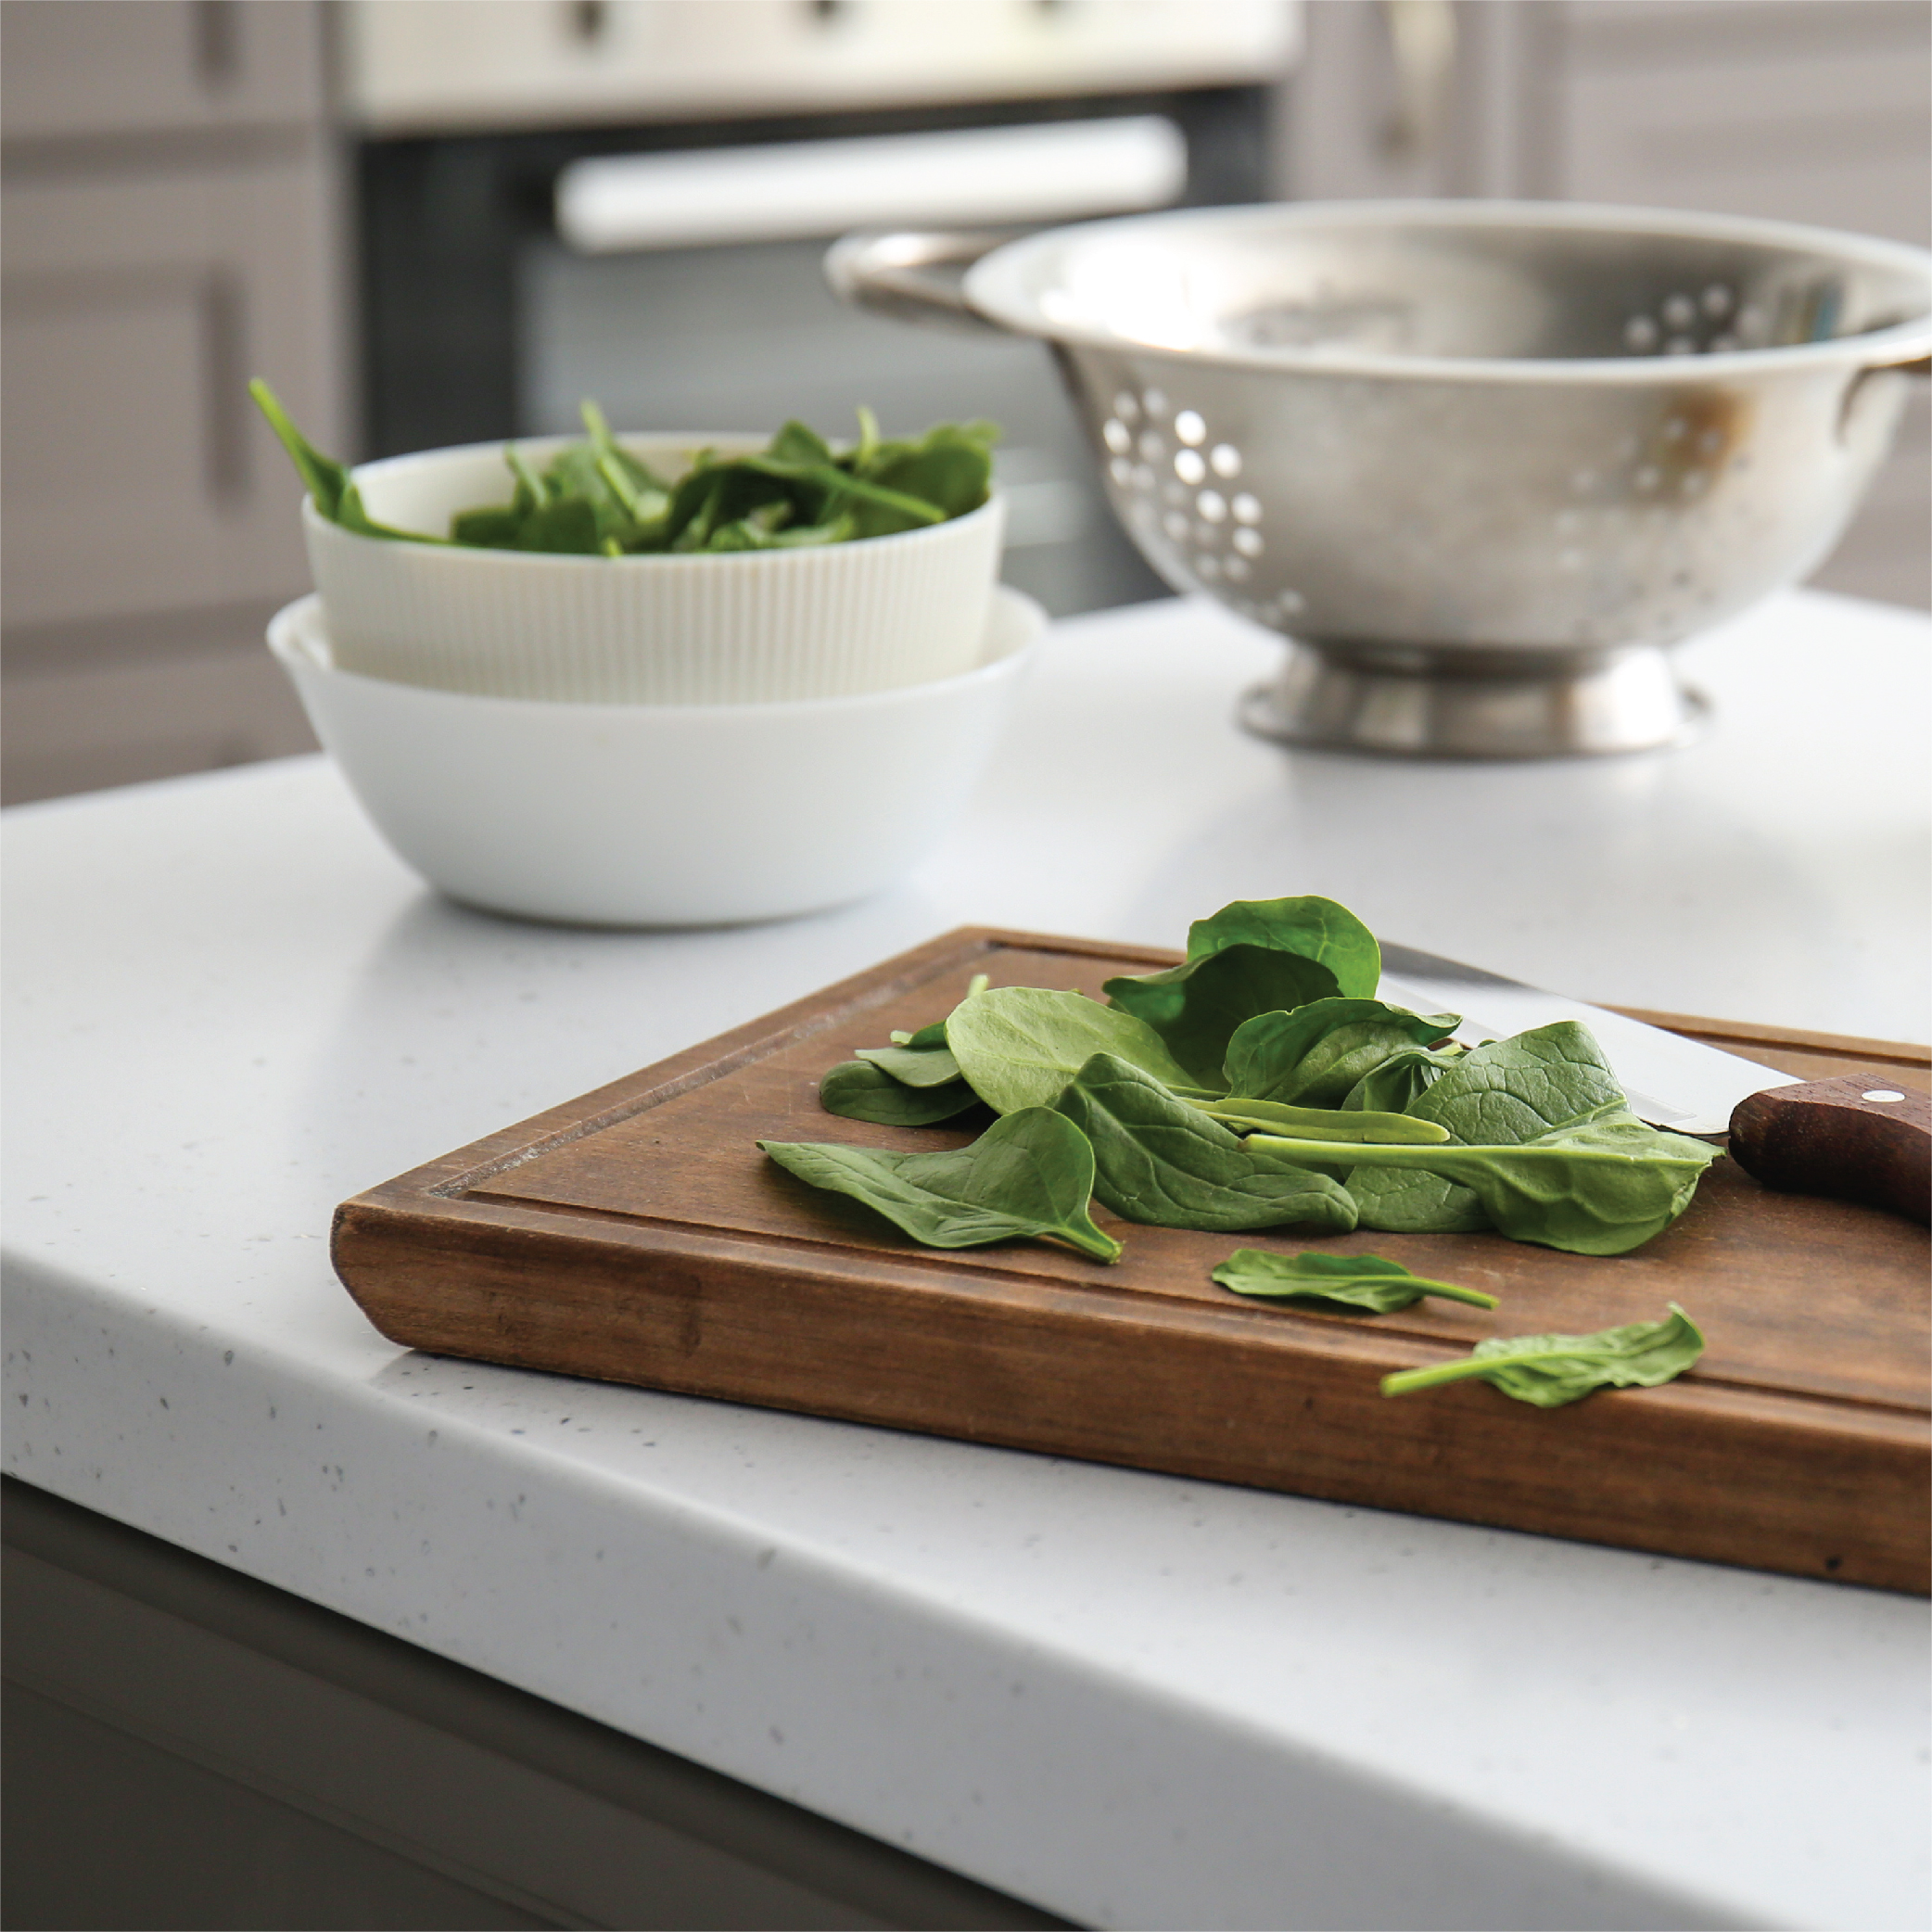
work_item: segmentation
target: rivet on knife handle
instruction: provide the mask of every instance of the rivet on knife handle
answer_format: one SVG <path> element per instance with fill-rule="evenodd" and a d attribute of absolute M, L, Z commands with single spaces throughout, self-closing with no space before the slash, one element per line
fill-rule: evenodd
<path fill-rule="evenodd" d="M 1932 1099 L 1866 1074 L 1775 1088 L 1748 1096 L 1731 1116 L 1729 1152 L 1744 1169 L 1767 1187 L 1889 1208 L 1925 1223 L 1932 1222 Z"/>

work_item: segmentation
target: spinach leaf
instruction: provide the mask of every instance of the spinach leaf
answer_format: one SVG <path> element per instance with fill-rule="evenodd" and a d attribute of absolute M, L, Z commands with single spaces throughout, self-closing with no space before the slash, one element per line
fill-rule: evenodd
<path fill-rule="evenodd" d="M 1095 1193 L 1110 1209 L 1128 1219 L 1157 1226 L 1229 1231 L 1309 1222 L 1345 1233 L 1355 1226 L 1354 1203 L 1337 1181 L 1256 1150 L 1201 1111 L 1176 1098 L 1138 1066 L 1103 1051 L 1088 1060 L 1057 1099 L 1056 1109 L 1079 1127 L 1092 1146 L 1096 1166 Z"/>
<path fill-rule="evenodd" d="M 1405 1309 L 1429 1294 L 1491 1310 L 1498 1305 L 1496 1298 L 1482 1291 L 1417 1277 L 1402 1265 L 1372 1254 L 1337 1255 L 1310 1251 L 1292 1255 L 1242 1248 L 1213 1271 L 1212 1279 L 1230 1290 L 1249 1296 L 1274 1298 L 1341 1312 L 1388 1313 Z"/>
<path fill-rule="evenodd" d="M 617 443 L 599 406 L 586 399 L 580 405 L 595 468 L 604 484 L 619 501 L 633 522 L 642 522 L 660 515 L 667 502 L 667 488 L 642 460 Z"/>
<path fill-rule="evenodd" d="M 1265 1011 L 1241 1024 L 1228 1042 L 1225 1068 L 1230 1096 L 1339 1109 L 1357 1084 L 1391 1056 L 1443 1039 L 1460 1023 L 1458 1014 L 1418 1015 L 1376 999 L 1333 998 L 1313 999 L 1289 1011 Z"/>
<path fill-rule="evenodd" d="M 314 450 L 288 417 L 272 390 L 260 377 L 249 381 L 248 392 L 284 446 L 320 515 L 356 533 L 392 540 L 438 544 L 444 540 L 380 525 L 366 514 L 358 487 L 346 467 Z"/>
<path fill-rule="evenodd" d="M 983 421 L 962 425 L 938 425 L 916 443 L 875 441 L 868 451 L 862 439 L 855 472 L 865 481 L 937 508 L 945 518 L 961 515 L 985 502 L 990 486 L 990 450 L 1001 434 L 997 426 Z M 859 512 L 863 535 L 884 534 L 902 526 L 870 505 Z"/>
<path fill-rule="evenodd" d="M 968 1148 L 938 1153 L 896 1153 L 833 1144 L 758 1142 L 769 1158 L 813 1186 L 847 1195 L 874 1209 L 924 1245 L 953 1249 L 1033 1236 L 1058 1239 L 1103 1263 L 1117 1260 L 1123 1248 L 1092 1222 L 1088 1209 L 1095 1172 L 1093 1150 L 1073 1123 L 1046 1108 L 1030 1108 L 1002 1117 Z"/>
<path fill-rule="evenodd" d="M 1544 1407 L 1559 1407 L 1604 1387 L 1659 1386 L 1692 1367 L 1704 1349 L 1704 1337 L 1678 1304 L 1671 1303 L 1668 1317 L 1657 1322 L 1639 1322 L 1585 1336 L 1545 1335 L 1516 1338 L 1493 1338 L 1477 1344 L 1469 1356 L 1446 1364 L 1392 1374 L 1381 1379 L 1381 1392 L 1388 1397 L 1467 1379 L 1484 1379 L 1512 1398 Z"/>
<path fill-rule="evenodd" d="M 1370 1187 L 1377 1169 L 1426 1176 L 1468 1190 L 1491 1226 L 1509 1238 L 1598 1256 L 1626 1252 L 1661 1231 L 1687 1208 L 1700 1176 L 1719 1151 L 1707 1143 L 1650 1127 L 1614 1102 L 1594 1114 L 1518 1144 L 1414 1146 L 1315 1142 L 1254 1137 L 1266 1150 L 1316 1163 L 1353 1162 L 1347 1180 L 1366 1225 L 1385 1228 L 1388 1221 L 1369 1221 L 1371 1212 L 1387 1213 L 1389 1202 Z"/>
<path fill-rule="evenodd" d="M 891 1125 L 923 1126 L 952 1118 L 979 1104 L 979 1098 L 962 1079 L 933 1087 L 917 1087 L 905 1085 L 861 1059 L 836 1065 L 821 1080 L 818 1093 L 822 1106 L 833 1114 Z"/>
<path fill-rule="evenodd" d="M 573 554 L 599 554 L 601 547 L 595 510 L 591 502 L 580 497 L 564 497 L 542 503 L 524 518 L 510 547 L 519 551 Z"/>
<path fill-rule="evenodd" d="M 1100 1005 L 1077 993 L 999 987 L 970 996 L 946 1020 L 946 1038 L 967 1081 L 998 1112 L 1009 1113 L 1023 1108 L 1051 1105 L 1064 1087 L 1096 1053 L 1111 1054 L 1136 1066 L 1163 1085 L 1187 1085 L 1188 1076 L 1158 1035 L 1129 1013 Z"/>
<path fill-rule="evenodd" d="M 1405 1112 L 1445 1074 L 1455 1068 L 1472 1050 L 1460 1042 L 1451 1041 L 1437 1049 L 1407 1048 L 1393 1053 L 1365 1074 L 1340 1104 L 1343 1109 L 1377 1112 Z"/>
<path fill-rule="evenodd" d="M 940 1086 L 962 1077 L 957 1059 L 943 1043 L 922 1048 L 896 1045 L 882 1049 L 860 1049 L 858 1056 L 907 1086 L 921 1087 Z"/>
<path fill-rule="evenodd" d="M 1458 1141 L 1495 1144 L 1528 1140 L 1609 1104 L 1623 1105 L 1624 1097 L 1593 1035 L 1579 1022 L 1562 1021 L 1485 1045 L 1460 1057 L 1454 1067 L 1424 1094 L 1412 1110 L 1417 1116 L 1441 1122 Z"/>
<path fill-rule="evenodd" d="M 1435 1123 L 1406 1114 L 1293 1106 L 1266 1100 L 1231 1098 L 1198 1099 L 1193 1103 L 1214 1118 L 1241 1133 L 1260 1133 L 1287 1138 L 1335 1141 L 1379 1142 L 1417 1145 L 1442 1144 L 1450 1138 L 1447 1130 Z"/>
<path fill-rule="evenodd" d="M 1151 974 L 1114 977 L 1102 984 L 1111 1005 L 1141 1020 L 1160 1035 L 1196 1084 L 1212 1090 L 1226 1090 L 1223 1064 L 1233 1035 L 1254 1017 L 1332 997 L 1337 983 L 1328 967 L 1300 955 L 1249 943 L 1232 943 L 1206 956 Z"/>
<path fill-rule="evenodd" d="M 452 543 L 465 547 L 502 549 L 514 548 L 526 514 L 513 505 L 497 507 L 488 507 L 458 513 L 451 519 L 450 535 Z"/>
<path fill-rule="evenodd" d="M 1336 1170 L 1356 1201 L 1361 1226 L 1375 1232 L 1416 1233 L 1481 1232 L 1493 1227 L 1478 1193 L 1437 1172 L 1419 1168 L 1340 1166 Z"/>
<path fill-rule="evenodd" d="M 834 452 L 829 443 L 803 423 L 794 419 L 786 422 L 772 439 L 766 452 L 770 461 L 798 467 L 822 467 L 833 464 Z"/>
<path fill-rule="evenodd" d="M 1624 1098 L 1593 1036 L 1579 1023 L 1565 1021 L 1484 1046 L 1462 1056 L 1406 1110 L 1446 1126 L 1458 1144 L 1494 1146 L 1528 1141 L 1610 1105 L 1621 1106 Z M 1423 1232 L 1472 1231 L 1492 1225 L 1478 1194 L 1443 1170 L 1435 1173 L 1367 1173 L 1349 1178 L 1366 1226 L 1380 1231 Z"/>
<path fill-rule="evenodd" d="M 287 416 L 273 391 L 259 377 L 249 380 L 248 392 L 289 455 L 320 515 L 337 521 L 343 493 L 350 483 L 347 467 L 315 451 Z"/>
<path fill-rule="evenodd" d="M 1377 993 L 1380 973 L 1380 951 L 1372 933 L 1351 912 L 1335 901 L 1314 895 L 1267 901 L 1234 902 L 1189 928 L 1188 959 L 1201 959 L 1237 944 L 1250 944 L 1300 955 L 1329 967 L 1341 997 L 1369 998 Z"/>

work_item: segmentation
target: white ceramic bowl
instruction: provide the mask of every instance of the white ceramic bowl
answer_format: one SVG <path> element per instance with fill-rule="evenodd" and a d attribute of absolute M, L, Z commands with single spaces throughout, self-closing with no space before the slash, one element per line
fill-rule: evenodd
<path fill-rule="evenodd" d="M 280 611 L 269 629 L 269 644 L 293 679 L 314 729 L 379 830 L 404 861 L 452 898 L 488 909 L 553 922 L 629 926 L 730 923 L 785 916 L 852 901 L 892 883 L 937 840 L 965 803 L 994 749 L 1009 703 L 1047 621 L 1036 604 L 1004 587 L 997 591 L 974 669 L 936 682 L 848 697 L 739 705 L 612 705 L 502 698 L 433 690 L 349 672 L 335 663 L 319 598 L 307 597 Z"/>
<path fill-rule="evenodd" d="M 367 538 L 341 529 L 303 501 L 305 540 L 339 668 L 438 689 L 522 698 L 610 704 L 680 705 L 808 700 L 881 691 L 954 677 L 978 662 L 998 571 L 1005 508 L 997 495 L 978 510 L 924 529 L 815 548 L 740 553 L 591 557 L 453 548 Z M 398 527 L 443 534 L 454 511 L 510 500 L 512 485 L 500 443 L 420 452 L 360 465 L 352 472 L 371 517 Z M 680 435 L 622 437 L 622 443 L 662 473 L 680 473 L 706 441 L 732 452 L 763 448 L 763 439 Z M 538 469 L 571 439 L 550 437 L 518 443 Z"/>

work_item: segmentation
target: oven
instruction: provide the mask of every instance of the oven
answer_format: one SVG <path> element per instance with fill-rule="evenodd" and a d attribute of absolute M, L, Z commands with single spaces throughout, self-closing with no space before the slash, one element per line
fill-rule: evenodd
<path fill-rule="evenodd" d="M 364 452 L 370 454 L 571 429 L 585 396 L 627 427 L 765 430 L 794 415 L 835 437 L 856 433 L 856 406 L 869 404 L 890 434 L 943 419 L 990 416 L 1006 426 L 998 474 L 1010 503 L 1006 578 L 1061 615 L 1165 592 L 1112 525 L 1049 357 L 1032 344 L 904 328 L 844 308 L 824 286 L 821 256 L 839 232 L 890 223 L 1015 226 L 1176 205 L 1255 201 L 1270 191 L 1274 84 L 1292 61 L 1299 21 L 1293 0 L 352 0 L 344 12 L 343 95 L 353 134 Z"/>

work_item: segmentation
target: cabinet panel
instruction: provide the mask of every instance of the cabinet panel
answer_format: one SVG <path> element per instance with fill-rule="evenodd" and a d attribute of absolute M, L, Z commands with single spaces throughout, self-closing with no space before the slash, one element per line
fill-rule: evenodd
<path fill-rule="evenodd" d="M 260 642 L 263 612 L 240 610 L 209 617 L 211 648 L 188 654 L 156 653 L 153 660 L 110 663 L 40 674 L 9 672 L 0 720 L 0 806 L 314 751 L 316 743 L 287 679 Z M 252 642 L 221 635 L 247 623 Z"/>
<path fill-rule="evenodd" d="M 8 139 L 113 135 L 319 120 L 321 95 L 318 7 L 306 0 L 13 0 L 0 6 L 0 111 Z"/>
<path fill-rule="evenodd" d="M 300 592 L 308 579 L 294 508 L 300 492 L 284 456 L 243 393 L 248 374 L 265 374 L 320 442 L 337 439 L 324 176 L 317 160 L 300 159 L 238 172 L 213 170 L 125 181 L 29 181 L 5 190 L 7 244 L 0 426 L 9 490 L 1 542 L 7 626 L 43 625 Z"/>
<path fill-rule="evenodd" d="M 1924 247 L 1932 225 L 1932 73 L 1924 35 L 1917 49 L 1855 48 L 1787 59 L 1741 57 L 1715 79 L 1702 64 L 1651 69 L 1621 64 L 1573 71 L 1561 129 L 1563 193 L 1571 198 L 1625 200 L 1818 223 L 1886 235 Z"/>

